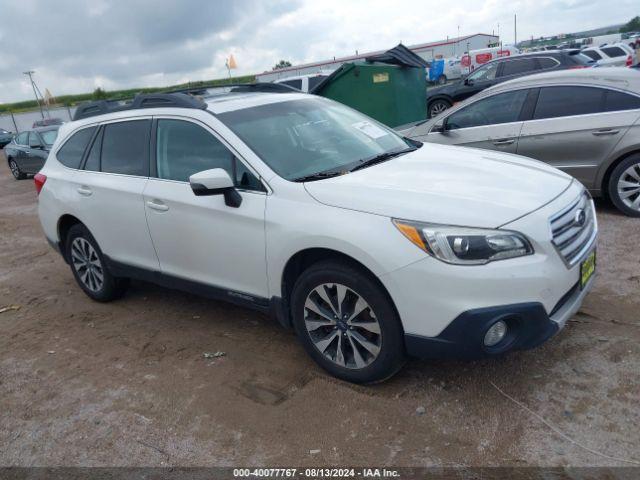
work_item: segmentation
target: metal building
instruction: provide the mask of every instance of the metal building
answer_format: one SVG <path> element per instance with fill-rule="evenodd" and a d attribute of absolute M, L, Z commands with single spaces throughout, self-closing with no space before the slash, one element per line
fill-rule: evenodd
<path fill-rule="evenodd" d="M 444 40 L 413 45 L 408 48 L 429 62 L 435 58 L 447 58 L 461 55 L 470 50 L 485 48 L 499 43 L 499 36 L 478 33 L 471 35 Z M 323 70 L 334 70 L 344 63 L 365 58 L 377 54 L 383 53 L 383 50 L 339 58 L 293 66 L 273 71 L 266 71 L 255 76 L 257 80 L 263 82 L 269 82 L 286 77 L 307 74 L 317 73 Z"/>

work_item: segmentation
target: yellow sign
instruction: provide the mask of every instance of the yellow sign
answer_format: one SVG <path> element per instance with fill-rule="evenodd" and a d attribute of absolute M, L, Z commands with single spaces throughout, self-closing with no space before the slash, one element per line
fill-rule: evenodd
<path fill-rule="evenodd" d="M 596 252 L 594 251 L 581 263 L 581 288 L 584 288 L 594 274 L 596 266 Z"/>
<path fill-rule="evenodd" d="M 373 83 L 379 83 L 388 82 L 389 80 L 389 74 L 386 72 L 382 73 L 379 73 L 373 74 Z"/>

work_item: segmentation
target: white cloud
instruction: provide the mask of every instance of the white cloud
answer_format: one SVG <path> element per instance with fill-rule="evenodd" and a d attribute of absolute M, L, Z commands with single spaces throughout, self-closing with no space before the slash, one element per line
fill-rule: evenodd
<path fill-rule="evenodd" d="M 4 0 L 2 18 L 14 20 L 0 22 L 0 36 L 3 40 L 3 58 L 0 64 L 0 103 L 31 98 L 30 86 L 21 72 L 34 68 L 41 90 L 47 88 L 57 95 L 90 91 L 97 86 L 109 89 L 164 85 L 227 76 L 224 59 L 233 53 L 239 68 L 232 74 L 240 75 L 268 71 L 280 59 L 301 63 L 389 48 L 400 42 L 411 44 L 453 37 L 458 34 L 489 33 L 499 30 L 505 44 L 513 41 L 513 14 L 518 14 L 518 38 L 576 31 L 625 22 L 637 14 L 637 0 L 611 0 L 605 9 L 597 0 L 487 0 L 483 2 L 464 0 L 446 3 L 441 0 L 289 0 L 236 0 L 229 2 L 202 0 L 183 0 L 179 2 L 140 0 L 121 2 L 58 0 L 55 5 L 45 0 Z"/>

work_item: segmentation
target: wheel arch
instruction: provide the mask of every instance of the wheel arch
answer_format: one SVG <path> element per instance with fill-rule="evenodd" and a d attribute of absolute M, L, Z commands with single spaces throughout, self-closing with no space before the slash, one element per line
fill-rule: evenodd
<path fill-rule="evenodd" d="M 399 312 L 388 290 L 372 270 L 358 260 L 351 256 L 335 249 L 322 247 L 311 247 L 299 251 L 292 255 L 286 263 L 282 272 L 280 290 L 281 295 L 280 302 L 281 304 L 279 321 L 289 328 L 292 324 L 290 313 L 290 300 L 292 291 L 296 281 L 305 270 L 317 263 L 323 261 L 334 260 L 350 266 L 359 270 L 371 278 L 383 291 L 399 318 Z"/>
<path fill-rule="evenodd" d="M 69 214 L 63 214 L 59 219 L 57 225 L 57 232 L 59 241 L 60 251 L 64 259 L 68 264 L 68 260 L 66 257 L 66 242 L 67 236 L 69 231 L 74 225 L 79 224 L 86 226 L 82 221 L 73 215 Z"/>

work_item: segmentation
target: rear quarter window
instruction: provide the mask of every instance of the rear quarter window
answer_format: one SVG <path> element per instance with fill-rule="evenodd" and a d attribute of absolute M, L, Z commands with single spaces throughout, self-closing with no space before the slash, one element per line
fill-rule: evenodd
<path fill-rule="evenodd" d="M 607 90 L 605 98 L 605 111 L 618 111 L 640 109 L 640 97 L 612 90 Z"/>
<path fill-rule="evenodd" d="M 593 50 L 589 50 L 587 51 L 583 51 L 582 53 L 590 58 L 595 61 L 602 59 L 601 55 L 597 52 Z"/>
<path fill-rule="evenodd" d="M 58 161 L 67 167 L 75 169 L 79 168 L 84 152 L 89 142 L 92 137 L 96 127 L 89 127 L 78 131 L 72 135 L 56 153 L 56 157 Z"/>

